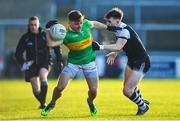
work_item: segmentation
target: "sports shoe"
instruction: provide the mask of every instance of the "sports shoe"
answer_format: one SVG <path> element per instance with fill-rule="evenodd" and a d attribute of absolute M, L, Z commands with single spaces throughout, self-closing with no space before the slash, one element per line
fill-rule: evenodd
<path fill-rule="evenodd" d="M 146 100 L 144 100 L 142 101 L 148 105 L 150 105 L 150 102 Z"/>
<path fill-rule="evenodd" d="M 94 104 L 89 102 L 87 98 L 87 102 L 90 110 L 91 116 L 98 116 L 98 111 L 95 105 Z"/>
<path fill-rule="evenodd" d="M 50 111 L 55 107 L 55 104 L 49 103 L 48 106 L 43 109 L 42 110 L 41 115 L 43 116 L 47 116 Z"/>
<path fill-rule="evenodd" d="M 48 105 L 45 104 L 41 104 L 39 107 L 39 109 L 43 109 Z"/>
<path fill-rule="evenodd" d="M 143 110 L 138 107 L 138 111 L 137 111 L 136 115 L 142 115 L 146 113 L 149 109 L 148 105 L 145 106 L 147 107 Z"/>

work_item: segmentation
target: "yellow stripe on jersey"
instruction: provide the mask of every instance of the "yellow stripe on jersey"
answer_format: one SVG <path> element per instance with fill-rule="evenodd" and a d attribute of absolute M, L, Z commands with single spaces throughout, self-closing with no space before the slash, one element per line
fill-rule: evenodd
<path fill-rule="evenodd" d="M 92 34 L 91 34 L 89 38 L 86 39 L 79 42 L 76 42 L 67 44 L 67 47 L 71 50 L 80 50 L 84 49 L 92 44 L 93 39 Z"/>

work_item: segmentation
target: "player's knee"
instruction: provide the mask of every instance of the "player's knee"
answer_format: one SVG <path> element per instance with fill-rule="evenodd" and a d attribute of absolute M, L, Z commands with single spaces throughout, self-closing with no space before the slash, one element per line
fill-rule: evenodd
<path fill-rule="evenodd" d="M 45 70 L 41 70 L 39 74 L 40 81 L 41 80 L 47 80 L 48 72 L 49 71 L 47 71 L 44 69 Z"/>
<path fill-rule="evenodd" d="M 40 80 L 47 80 L 47 76 L 42 74 L 39 76 Z"/>

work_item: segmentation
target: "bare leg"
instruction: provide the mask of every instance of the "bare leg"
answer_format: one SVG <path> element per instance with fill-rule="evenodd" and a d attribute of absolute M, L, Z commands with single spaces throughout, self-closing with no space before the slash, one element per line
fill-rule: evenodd
<path fill-rule="evenodd" d="M 127 66 L 125 70 L 125 76 L 124 85 L 123 92 L 125 96 L 130 97 L 133 93 L 135 89 L 139 83 L 142 79 L 143 78 L 143 74 L 140 72 L 134 71 L 132 70 Z"/>
<path fill-rule="evenodd" d="M 87 100 L 91 103 L 93 103 L 93 101 L 96 97 L 97 95 L 98 81 L 100 79 L 96 78 L 86 78 L 87 83 L 89 88 L 88 95 L 88 99 Z"/>
<path fill-rule="evenodd" d="M 38 78 L 36 77 L 34 77 L 30 79 L 30 81 L 32 88 L 33 93 L 36 99 L 41 103 L 42 101 L 40 93 L 39 86 Z"/>
<path fill-rule="evenodd" d="M 57 100 L 58 99 L 62 96 L 62 92 L 67 85 L 69 81 L 71 78 L 68 74 L 64 73 L 61 73 L 59 77 L 59 80 L 57 85 L 54 89 L 52 98 L 51 103 L 55 104 Z"/>
<path fill-rule="evenodd" d="M 142 115 L 149 109 L 148 105 L 144 102 L 140 96 L 140 94 L 138 94 L 135 90 L 135 89 L 139 83 L 142 79 L 143 77 L 143 73 L 141 72 L 136 71 L 132 70 L 127 66 L 125 72 L 125 76 L 124 85 L 123 92 L 126 97 L 127 97 L 132 101 L 137 104 L 138 108 L 137 114 L 135 115 Z"/>

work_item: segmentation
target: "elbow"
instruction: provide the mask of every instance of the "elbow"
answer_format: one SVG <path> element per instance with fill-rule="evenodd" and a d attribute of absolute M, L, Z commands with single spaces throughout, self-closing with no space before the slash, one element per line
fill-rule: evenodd
<path fill-rule="evenodd" d="M 116 51 L 120 51 L 122 48 L 122 46 L 116 45 L 115 49 L 116 47 Z"/>

